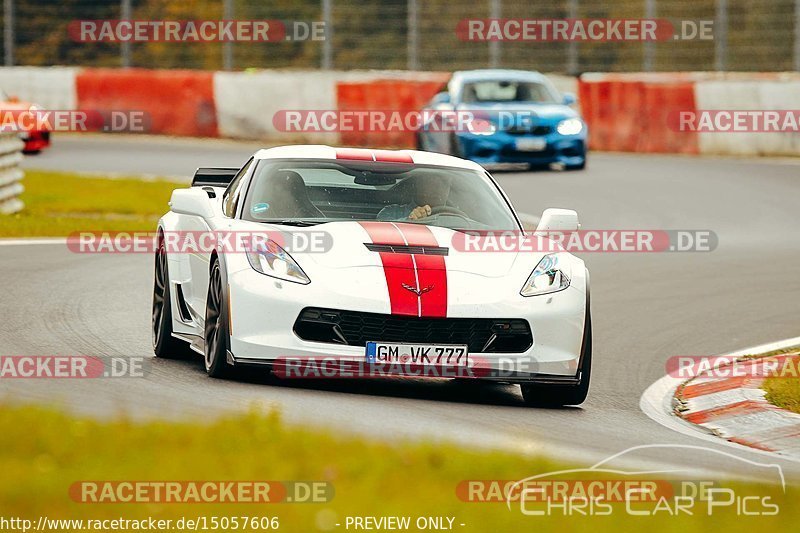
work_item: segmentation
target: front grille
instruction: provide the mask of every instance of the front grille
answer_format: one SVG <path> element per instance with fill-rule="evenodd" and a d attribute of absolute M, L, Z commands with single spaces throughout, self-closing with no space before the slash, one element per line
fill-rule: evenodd
<path fill-rule="evenodd" d="M 365 243 L 365 245 L 370 251 L 377 252 L 409 254 L 424 255 L 430 255 L 447 256 L 449 251 L 447 247 L 429 246 L 393 245 L 384 244 Z"/>
<path fill-rule="evenodd" d="M 413 317 L 318 308 L 306 308 L 300 314 L 294 325 L 294 333 L 303 340 L 353 346 L 365 346 L 367 341 L 396 342 L 428 344 L 467 344 L 470 353 L 522 353 L 532 346 L 532 334 L 528 322 L 523 319 L 457 318 L 435 318 Z"/>
<path fill-rule="evenodd" d="M 506 146 L 501 149 L 500 154 L 504 159 L 512 160 L 515 159 L 526 161 L 533 159 L 537 159 L 554 157 L 556 155 L 556 151 L 552 145 L 548 145 L 543 151 L 519 151 L 510 146 Z"/>
<path fill-rule="evenodd" d="M 553 126 L 539 125 L 534 126 L 524 125 L 515 125 L 510 127 L 506 131 L 510 134 L 516 135 L 527 134 L 531 134 L 539 136 L 547 135 L 553 132 Z"/>

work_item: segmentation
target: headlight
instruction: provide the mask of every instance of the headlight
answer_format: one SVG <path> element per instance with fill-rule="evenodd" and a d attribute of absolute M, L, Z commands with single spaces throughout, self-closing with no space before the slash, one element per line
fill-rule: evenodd
<path fill-rule="evenodd" d="M 561 121 L 557 126 L 557 130 L 559 134 L 564 135 L 575 135 L 580 133 L 583 129 L 583 122 L 579 119 L 575 118 L 571 118 Z"/>
<path fill-rule="evenodd" d="M 274 241 L 270 240 L 258 244 L 256 250 L 247 252 L 247 257 L 249 262 L 253 269 L 265 275 L 291 282 L 303 284 L 309 284 L 310 280 L 293 258 Z"/>
<path fill-rule="evenodd" d="M 569 287 L 570 281 L 569 276 L 558 264 L 558 256 L 554 254 L 550 254 L 543 257 L 537 265 L 521 289 L 520 294 L 526 297 L 552 293 L 560 291 Z"/>
<path fill-rule="evenodd" d="M 489 120 L 480 118 L 477 118 L 472 120 L 467 121 L 467 127 L 470 133 L 477 135 L 490 135 L 494 134 L 497 130 L 496 126 Z"/>

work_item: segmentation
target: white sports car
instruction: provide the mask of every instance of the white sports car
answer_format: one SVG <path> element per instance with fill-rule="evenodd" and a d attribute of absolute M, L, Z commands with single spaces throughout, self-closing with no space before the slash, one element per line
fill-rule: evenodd
<path fill-rule="evenodd" d="M 384 373 L 489 380 L 520 384 L 525 402 L 532 405 L 578 405 L 585 400 L 589 387 L 592 346 L 588 274 L 583 261 L 554 245 L 533 247 L 507 245 L 529 239 L 507 197 L 489 173 L 476 163 L 441 154 L 407 150 L 397 151 L 310 146 L 282 146 L 258 151 L 240 169 L 198 168 L 191 187 L 173 191 L 169 212 L 159 221 L 153 305 L 153 343 L 157 357 L 181 357 L 191 350 L 204 355 L 207 373 L 215 378 L 230 375 L 235 366 L 261 365 L 287 377 L 303 377 L 310 367 L 319 377 L 320 361 L 349 364 L 321 377 L 370 377 Z M 536 231 L 577 231 L 579 224 L 575 211 L 547 209 Z M 497 247 L 499 235 L 507 246 Z"/>

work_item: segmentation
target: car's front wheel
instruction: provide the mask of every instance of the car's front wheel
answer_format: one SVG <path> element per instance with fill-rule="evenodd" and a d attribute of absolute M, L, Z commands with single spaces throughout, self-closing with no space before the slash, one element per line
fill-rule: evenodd
<path fill-rule="evenodd" d="M 188 358 L 193 354 L 187 343 L 172 336 L 172 309 L 167 257 L 163 237 L 159 235 L 158 249 L 155 256 L 154 283 L 152 309 L 152 338 L 155 355 L 160 358 L 173 359 L 183 359 Z"/>
<path fill-rule="evenodd" d="M 219 260 L 214 260 L 210 274 L 208 289 L 205 319 L 204 340 L 205 367 L 209 376 L 217 378 L 229 377 L 232 372 L 232 366 L 228 364 L 227 358 L 230 342 L 227 293 L 223 279 L 223 274 Z"/>
<path fill-rule="evenodd" d="M 587 306 L 581 357 L 581 362 L 579 370 L 580 382 L 576 385 L 525 384 L 520 384 L 523 397 L 526 405 L 540 407 L 555 407 L 569 405 L 579 405 L 584 402 L 588 394 L 591 372 L 592 350 L 592 340 L 591 317 L 587 301 Z"/>

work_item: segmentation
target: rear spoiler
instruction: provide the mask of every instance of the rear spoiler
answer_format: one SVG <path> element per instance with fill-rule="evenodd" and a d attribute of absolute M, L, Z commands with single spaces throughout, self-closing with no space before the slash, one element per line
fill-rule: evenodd
<path fill-rule="evenodd" d="M 227 187 L 240 170 L 239 168 L 217 167 L 200 167 L 195 172 L 192 182 L 192 186 L 206 186 Z"/>

